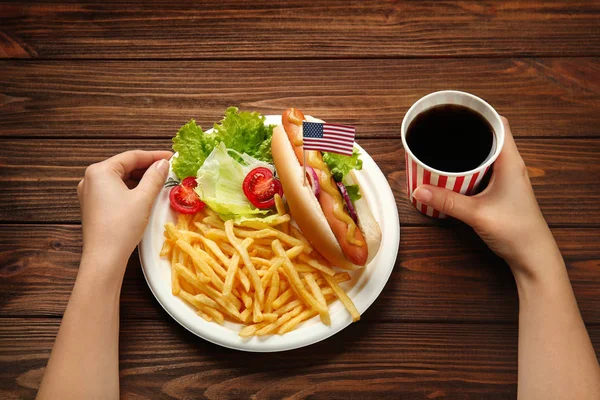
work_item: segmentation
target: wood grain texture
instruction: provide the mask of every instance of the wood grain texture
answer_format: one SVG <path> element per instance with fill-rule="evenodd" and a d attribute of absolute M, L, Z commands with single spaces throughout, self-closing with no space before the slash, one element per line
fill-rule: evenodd
<path fill-rule="evenodd" d="M 267 1 L 185 1 L 177 2 L 155 1 L 104 1 L 100 3 L 89 0 L 74 3 L 65 1 L 53 4 L 42 2 L 3 2 L 0 6 L 0 56 L 19 58 L 175 58 L 179 59 L 384 57 L 497 56 L 537 56 L 600 55 L 600 33 L 597 27 L 600 6 L 593 0 L 565 1 L 465 1 L 380 1 L 374 2 L 335 0 Z"/>
<path fill-rule="evenodd" d="M 463 227 L 404 227 L 401 231 L 401 240 L 397 262 L 391 277 L 380 297 L 363 316 L 364 321 L 415 321 L 516 322 L 518 305 L 515 285 L 508 267 L 490 252 L 471 230 Z M 0 226 L 0 256 L 1 290 L 0 317 L 21 316 L 59 316 L 63 313 L 77 273 L 81 249 L 80 226 L 28 225 Z M 600 299 L 597 294 L 600 290 L 600 229 L 574 229 L 561 228 L 553 230 L 566 261 L 579 306 L 586 323 L 600 323 Z M 121 310 L 125 318 L 156 318 L 164 313 L 148 288 L 141 271 L 136 253 L 130 259 L 125 277 L 121 300 Z"/>
<path fill-rule="evenodd" d="M 517 328 L 513 325 L 410 324 L 371 324 L 363 322 L 352 325 L 332 338 L 312 346 L 308 358 L 306 349 L 277 353 L 252 354 L 220 348 L 194 336 L 179 326 L 163 318 L 151 321 L 141 321 L 122 318 L 120 345 L 121 396 L 126 399 L 321 399 L 432 399 L 436 398 L 471 399 L 516 399 L 517 361 Z M 33 399 L 40 382 L 58 327 L 59 319 L 5 319 L 0 328 L 0 393 L 6 398 Z M 600 344 L 600 327 L 589 327 L 588 331 L 597 349 Z"/>
<path fill-rule="evenodd" d="M 61 222 L 78 223 L 80 218 L 79 207 L 76 196 L 76 185 L 82 179 L 87 166 L 125 150 L 139 148 L 150 150 L 170 148 L 171 143 L 169 139 L 146 140 L 64 140 L 38 139 L 29 141 L 0 139 L 0 183 L 3 189 L 0 193 L 0 222 Z M 517 140 L 522 155 L 529 168 L 531 179 L 543 212 L 551 225 L 596 225 L 600 224 L 600 150 L 600 139 L 523 139 Z M 431 225 L 441 223 L 419 213 L 406 199 L 406 186 L 404 153 L 400 139 L 364 139 L 358 141 L 374 159 L 386 176 L 395 196 L 402 224 Z"/>
<path fill-rule="evenodd" d="M 0 136 L 74 138 L 172 137 L 188 119 L 195 118 L 206 128 L 222 118 L 225 109 L 231 104 L 268 114 L 278 114 L 292 106 L 329 121 L 356 125 L 358 137 L 399 137 L 402 118 L 410 106 L 421 97 L 436 90 L 455 89 L 473 93 L 485 99 L 511 121 L 515 136 L 600 137 L 600 58 L 562 58 L 557 59 L 453 59 L 429 60 L 261 61 L 170 62 L 142 61 L 94 62 L 90 61 L 40 62 L 0 61 Z"/>

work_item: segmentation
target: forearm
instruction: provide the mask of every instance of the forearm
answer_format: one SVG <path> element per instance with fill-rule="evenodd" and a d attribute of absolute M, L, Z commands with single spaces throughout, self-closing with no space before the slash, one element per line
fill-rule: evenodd
<path fill-rule="evenodd" d="M 118 358 L 119 307 L 119 296 L 126 259 L 113 261 L 94 259 L 87 259 L 84 255 L 73 291 L 63 318 L 57 337 L 38 395 L 38 399 L 79 399 L 84 398 L 119 399 Z"/>
<path fill-rule="evenodd" d="M 597 359 L 579 311 L 562 257 L 556 246 L 546 249 L 537 259 L 537 266 L 528 269 L 540 272 L 526 275 L 515 274 L 519 296 L 519 317 L 518 394 L 520 400 L 537 399 L 600 399 L 600 372 Z"/>

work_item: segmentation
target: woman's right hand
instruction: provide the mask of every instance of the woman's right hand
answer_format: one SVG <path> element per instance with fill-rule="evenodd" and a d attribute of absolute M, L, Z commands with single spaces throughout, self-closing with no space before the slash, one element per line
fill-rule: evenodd
<path fill-rule="evenodd" d="M 518 151 L 507 120 L 502 117 L 505 128 L 505 143 L 501 153 L 495 162 L 491 179 L 487 188 L 482 192 L 474 196 L 465 196 L 452 191 L 428 185 L 418 187 L 413 195 L 418 200 L 448 215 L 461 220 L 471 226 L 493 251 L 508 262 L 517 278 L 521 275 L 532 277 L 541 277 L 543 265 L 540 261 L 540 257 L 560 255 L 554 239 L 537 203 L 528 175 L 525 164 Z"/>

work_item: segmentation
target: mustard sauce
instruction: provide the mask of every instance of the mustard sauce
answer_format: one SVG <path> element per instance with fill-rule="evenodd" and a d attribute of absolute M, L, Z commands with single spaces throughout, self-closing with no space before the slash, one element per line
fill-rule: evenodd
<path fill-rule="evenodd" d="M 356 224 L 344 209 L 342 196 L 337 188 L 333 183 L 334 181 L 327 166 L 316 151 L 308 151 L 308 157 L 307 164 L 317 170 L 320 185 L 322 190 L 329 194 L 334 199 L 333 209 L 333 213 L 336 218 L 344 222 L 348 225 L 348 230 L 346 236 L 346 241 L 351 244 L 361 247 L 365 244 L 362 241 L 355 239 Z"/>

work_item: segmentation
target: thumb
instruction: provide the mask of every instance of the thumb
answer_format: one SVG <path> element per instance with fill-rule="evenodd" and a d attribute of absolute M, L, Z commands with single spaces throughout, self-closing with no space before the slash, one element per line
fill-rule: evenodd
<path fill-rule="evenodd" d="M 162 188 L 168 175 L 169 167 L 169 161 L 162 159 L 152 164 L 152 165 L 147 169 L 135 190 L 139 192 L 152 203 Z"/>
<path fill-rule="evenodd" d="M 450 190 L 429 185 L 421 185 L 413 193 L 413 197 L 422 203 L 432 207 L 445 214 L 458 219 L 470 225 L 473 220 L 473 213 L 476 200 L 468 196 L 462 195 Z"/>

